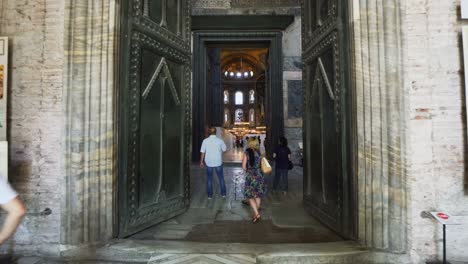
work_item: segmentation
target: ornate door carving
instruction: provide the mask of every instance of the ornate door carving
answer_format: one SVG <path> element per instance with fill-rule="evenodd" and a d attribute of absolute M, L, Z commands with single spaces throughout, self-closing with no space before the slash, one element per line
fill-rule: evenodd
<path fill-rule="evenodd" d="M 190 82 L 191 67 L 190 42 L 190 0 L 129 0 L 122 3 L 123 8 L 120 74 L 121 82 L 119 97 L 120 102 L 119 171 L 119 237 L 127 236 L 184 212 L 189 204 Z"/>
<path fill-rule="evenodd" d="M 348 169 L 349 165 L 348 158 L 348 115 L 347 66 L 348 46 L 346 38 L 346 1 L 330 0 L 314 0 L 310 1 L 303 1 L 303 47 L 305 96 L 304 127 L 304 174 L 304 201 L 307 209 L 324 223 L 334 230 L 346 236 L 350 235 L 351 229 L 349 224 L 350 218 Z"/>

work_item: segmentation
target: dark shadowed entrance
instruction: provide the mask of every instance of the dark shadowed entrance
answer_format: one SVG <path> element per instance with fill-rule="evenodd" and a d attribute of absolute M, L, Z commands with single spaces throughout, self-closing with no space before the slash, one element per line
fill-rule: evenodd
<path fill-rule="evenodd" d="M 214 125 L 222 127 L 223 125 L 223 89 L 214 89 L 212 83 L 208 83 L 210 60 L 213 60 L 213 49 L 230 49 L 234 48 L 255 49 L 268 49 L 264 78 L 264 96 L 265 100 L 264 107 L 264 123 L 267 129 L 266 136 L 273 142 L 277 142 L 279 136 L 284 133 L 283 110 L 282 70 L 281 59 L 281 45 L 282 41 L 280 32 L 272 32 L 264 31 L 260 32 L 224 31 L 196 31 L 194 34 L 194 58 L 193 91 L 193 114 L 192 161 L 199 161 L 199 152 L 207 127 Z M 237 85 L 245 86 L 249 84 L 246 83 Z"/>

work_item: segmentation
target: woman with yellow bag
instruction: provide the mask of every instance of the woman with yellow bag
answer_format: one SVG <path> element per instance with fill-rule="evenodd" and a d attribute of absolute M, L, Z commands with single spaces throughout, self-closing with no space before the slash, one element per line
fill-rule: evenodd
<path fill-rule="evenodd" d="M 255 223 L 259 221 L 261 217 L 259 210 L 261 206 L 261 200 L 266 194 L 266 185 L 265 181 L 264 176 L 261 169 L 262 158 L 259 149 L 259 141 L 254 138 L 250 138 L 247 143 L 248 143 L 248 147 L 244 153 L 242 163 L 242 167 L 245 172 L 245 179 L 244 198 L 248 200 L 253 210 L 254 214 L 252 219 L 252 223 Z"/>

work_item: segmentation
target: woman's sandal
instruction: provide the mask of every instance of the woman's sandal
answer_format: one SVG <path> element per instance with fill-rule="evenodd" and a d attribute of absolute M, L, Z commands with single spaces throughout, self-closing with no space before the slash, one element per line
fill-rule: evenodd
<path fill-rule="evenodd" d="M 253 217 L 252 222 L 252 223 L 256 223 L 261 219 L 261 215 L 259 214 L 257 214 L 257 215 Z"/>

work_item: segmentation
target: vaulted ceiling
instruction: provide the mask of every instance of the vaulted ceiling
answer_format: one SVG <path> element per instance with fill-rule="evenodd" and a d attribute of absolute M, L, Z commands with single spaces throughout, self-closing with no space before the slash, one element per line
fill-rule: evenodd
<path fill-rule="evenodd" d="M 223 48 L 221 51 L 221 68 L 224 72 L 225 69 L 234 67 L 233 71 L 234 70 L 241 65 L 241 60 L 243 70 L 249 68 L 249 67 L 253 69 L 257 72 L 263 72 L 266 70 L 268 63 L 268 48 Z"/>

